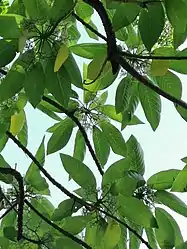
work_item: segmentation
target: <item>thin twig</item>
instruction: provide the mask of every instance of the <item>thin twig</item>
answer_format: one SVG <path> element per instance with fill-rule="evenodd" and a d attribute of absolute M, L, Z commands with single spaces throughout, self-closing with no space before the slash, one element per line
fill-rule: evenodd
<path fill-rule="evenodd" d="M 72 119 L 72 120 L 78 127 L 84 138 L 86 144 L 95 163 L 101 175 L 105 174 L 104 173 L 102 168 L 99 162 L 95 153 L 89 140 L 86 132 L 84 128 L 81 124 L 77 117 L 74 116 L 74 113 L 69 111 L 59 104 L 51 99 L 45 96 L 43 96 L 42 99 L 46 102 L 52 105 L 57 108 L 61 111 L 65 113 L 68 117 Z"/>
<path fill-rule="evenodd" d="M 69 238 L 80 245 L 81 245 L 86 248 L 88 249 L 92 249 L 92 247 L 90 246 L 82 240 L 73 235 L 60 227 L 54 223 L 52 222 L 46 217 L 35 208 L 29 201 L 25 200 L 25 202 L 31 210 L 32 210 L 43 220 L 49 225 L 58 231 L 62 234 Z"/>

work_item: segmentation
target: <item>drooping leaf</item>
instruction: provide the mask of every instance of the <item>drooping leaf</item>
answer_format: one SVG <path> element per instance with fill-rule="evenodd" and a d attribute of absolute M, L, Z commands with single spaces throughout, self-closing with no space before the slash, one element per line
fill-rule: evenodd
<path fill-rule="evenodd" d="M 129 231 L 129 249 L 139 249 L 140 245 L 141 245 L 140 241 L 137 237 L 133 232 Z M 141 236 L 142 236 L 143 232 L 143 227 L 139 225 L 135 224 L 135 223 L 128 220 L 127 219 L 127 224 L 133 229 Z"/>
<path fill-rule="evenodd" d="M 58 51 L 55 62 L 54 67 L 54 72 L 57 72 L 60 68 L 64 62 L 65 62 L 69 55 L 69 50 L 66 44 L 62 43 Z"/>
<path fill-rule="evenodd" d="M 27 12 L 30 17 L 31 18 L 36 21 L 40 20 L 40 21 L 44 19 L 44 20 L 47 19 L 49 13 L 47 12 L 49 12 L 49 8 L 48 4 L 46 0 L 35 0 L 31 1 L 23 0 L 25 7 Z"/>
<path fill-rule="evenodd" d="M 76 14 L 86 22 L 88 22 L 86 23 L 90 22 L 91 17 L 94 12 L 92 7 L 87 4 L 83 2 L 80 3 L 79 1 L 76 5 L 75 10 L 76 10 Z"/>
<path fill-rule="evenodd" d="M 95 177 L 92 172 L 85 164 L 78 160 L 68 155 L 62 154 L 60 154 L 61 160 L 64 167 L 67 172 L 74 181 L 82 187 L 85 188 L 92 187 L 94 190 L 96 187 L 96 181 Z"/>
<path fill-rule="evenodd" d="M 20 113 L 14 114 L 12 117 L 11 115 L 11 119 L 10 132 L 15 136 L 17 136 L 19 134 L 23 127 L 25 122 L 25 113 L 23 110 L 19 112 Z"/>
<path fill-rule="evenodd" d="M 104 166 L 106 163 L 108 159 L 110 151 L 110 147 L 108 142 L 106 138 L 101 130 L 95 126 L 93 128 L 93 138 L 94 146 L 97 158 L 98 158 L 102 166 Z"/>
<path fill-rule="evenodd" d="M 63 148 L 68 142 L 71 136 L 73 128 L 73 121 L 71 119 L 67 118 L 68 119 L 63 120 L 60 122 L 60 126 L 56 129 L 51 137 L 48 142 L 47 149 L 47 154 L 50 154 L 55 152 Z"/>
<path fill-rule="evenodd" d="M 158 246 L 156 238 L 155 232 L 153 228 L 146 228 L 145 230 L 149 245 L 154 249 L 158 249 Z"/>
<path fill-rule="evenodd" d="M 142 84 L 139 84 L 139 93 L 140 101 L 144 111 L 145 115 L 153 130 L 155 131 L 158 126 L 160 121 L 161 105 L 161 100 L 159 95 L 152 90 Z"/>
<path fill-rule="evenodd" d="M 152 188 L 158 190 L 164 190 L 169 189 L 171 188 L 173 183 L 177 176 L 180 172 L 180 170 L 174 169 L 169 169 L 171 170 L 161 171 L 153 175 L 147 180 L 147 184 Z"/>
<path fill-rule="evenodd" d="M 186 192 L 187 190 L 187 167 L 186 165 L 183 169 L 183 170 L 180 171 L 176 177 L 173 183 L 171 191 L 180 192 Z"/>
<path fill-rule="evenodd" d="M 54 0 L 53 3 L 52 8 L 50 12 L 50 18 L 52 23 L 54 23 L 61 18 L 61 21 L 63 16 L 65 18 L 71 11 L 74 7 L 74 5 L 75 5 L 73 0 L 68 0 L 70 1 L 63 0 L 63 2 L 59 0 Z"/>
<path fill-rule="evenodd" d="M 121 214 L 122 215 L 131 221 L 146 228 L 153 227 L 157 227 L 157 222 L 149 208 L 141 201 L 133 197 L 127 197 L 120 195 L 118 195 L 117 200 L 118 209 Z M 138 210 L 138 212 L 137 212 L 134 210 Z"/>
<path fill-rule="evenodd" d="M 155 3 L 149 4 L 147 5 L 147 9 L 142 8 L 139 19 L 139 23 L 138 23 L 141 36 L 143 42 L 146 48 L 150 51 L 153 46 L 157 41 L 164 27 L 165 20 L 164 11 L 163 7 L 161 3 L 157 1 L 153 2 Z"/>
<path fill-rule="evenodd" d="M 13 43 L 9 41 L 7 41 L 3 39 L 1 39 L 0 42 L 0 67 L 3 67 L 10 63 L 14 58 L 16 55 L 16 49 Z"/>
<path fill-rule="evenodd" d="M 85 156 L 86 150 L 86 145 L 84 139 L 84 137 L 83 137 L 81 132 L 80 131 L 79 129 L 76 134 L 74 149 L 74 152 L 73 157 L 81 161 L 83 161 Z"/>
<path fill-rule="evenodd" d="M 9 227 L 4 227 L 3 229 L 3 233 L 5 237 L 12 241 L 16 242 L 17 238 L 17 232 L 14 226 L 7 226 Z"/>
<path fill-rule="evenodd" d="M 12 175 L 8 175 L 2 174 L 0 172 L 0 180 L 8 184 L 11 184 L 13 180 L 13 176 Z M 1 154 L 0 157 L 0 167 L 3 168 L 10 168 L 10 166 L 5 160 Z"/>
<path fill-rule="evenodd" d="M 111 220 L 110 222 L 109 220 L 104 236 L 104 247 L 110 249 L 114 248 L 118 243 L 120 239 L 121 235 L 121 229 L 119 223 L 118 223 L 115 221 Z"/>
<path fill-rule="evenodd" d="M 120 122 L 122 121 L 122 117 L 121 113 L 118 113 L 117 115 L 116 111 L 115 106 L 111 105 L 102 105 L 104 106 L 100 106 L 102 107 L 100 108 L 103 113 L 104 114 L 110 118 L 116 121 Z"/>
<path fill-rule="evenodd" d="M 161 249 L 171 249 L 174 247 L 175 243 L 175 233 L 172 225 L 168 217 L 165 213 L 165 210 L 157 207 L 155 210 L 156 219 L 158 224 L 158 228 L 155 229 L 155 233 L 156 235 L 157 241 Z"/>
<path fill-rule="evenodd" d="M 126 144 L 124 139 L 122 135 L 118 129 L 114 126 L 111 124 L 106 122 L 102 122 L 100 125 L 100 127 L 101 127 L 105 137 L 110 145 L 110 146 L 114 153 L 118 154 L 119 155 L 126 156 Z"/>

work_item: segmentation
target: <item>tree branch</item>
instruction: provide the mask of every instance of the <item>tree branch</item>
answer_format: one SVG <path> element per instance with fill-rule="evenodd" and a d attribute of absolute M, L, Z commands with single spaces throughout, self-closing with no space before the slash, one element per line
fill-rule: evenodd
<path fill-rule="evenodd" d="M 35 208 L 29 201 L 25 200 L 25 202 L 31 210 L 32 210 L 43 220 L 49 225 L 58 231 L 62 234 L 69 238 L 80 245 L 81 245 L 86 248 L 88 249 L 92 249 L 92 247 L 90 246 L 82 240 L 73 235 L 60 227 L 54 223 L 52 222 L 46 217 Z"/>
<path fill-rule="evenodd" d="M 70 118 L 71 118 L 73 122 L 77 125 L 84 138 L 86 144 L 95 163 L 101 175 L 105 174 L 104 173 L 102 168 L 99 162 L 95 153 L 89 140 L 86 132 L 84 128 L 79 121 L 77 117 L 75 117 L 73 112 L 70 112 L 67 110 L 62 106 L 56 102 L 49 98 L 45 96 L 43 96 L 42 99 L 46 102 L 52 105 L 57 108 L 64 113 Z"/>

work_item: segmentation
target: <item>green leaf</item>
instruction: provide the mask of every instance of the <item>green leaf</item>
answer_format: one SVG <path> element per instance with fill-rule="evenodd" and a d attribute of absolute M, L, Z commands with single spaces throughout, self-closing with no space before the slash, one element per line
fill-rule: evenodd
<path fill-rule="evenodd" d="M 133 232 L 129 231 L 129 249 L 139 249 L 141 243 L 139 239 L 137 237 Z M 142 236 L 143 232 L 143 227 L 136 224 L 132 222 L 128 221 L 127 220 L 127 224 L 133 229 L 141 236 Z"/>
<path fill-rule="evenodd" d="M 48 142 L 47 149 L 47 154 L 50 154 L 55 152 L 65 147 L 68 142 L 70 139 L 72 133 L 73 127 L 74 125 L 72 120 L 68 118 L 66 119 L 61 121 L 61 122 L 60 126 L 56 129 L 51 137 Z"/>
<path fill-rule="evenodd" d="M 128 171 L 129 169 L 129 163 L 127 159 L 122 159 L 118 161 L 117 161 L 110 166 L 106 171 L 103 176 L 102 183 L 102 188 L 106 188 L 108 184 L 109 188 L 111 184 L 117 180 L 123 177 L 124 173 Z"/>
<path fill-rule="evenodd" d="M 175 195 L 172 193 L 162 190 L 155 192 L 155 195 L 158 201 L 165 205 L 179 214 L 183 215 L 183 216 L 187 217 L 187 205 L 180 199 Z"/>
<path fill-rule="evenodd" d="M 127 197 L 120 195 L 117 196 L 117 201 L 118 209 L 121 215 L 122 215 L 131 221 L 146 228 L 153 227 L 157 227 L 157 222 L 149 208 L 141 201 L 136 198 L 132 197 Z M 138 213 L 137 211 L 138 209 Z"/>
<path fill-rule="evenodd" d="M 82 57 L 89 59 L 94 59 L 95 57 L 103 55 L 104 57 L 107 53 L 107 49 L 106 44 L 100 43 L 83 43 L 81 44 L 77 44 L 73 46 L 70 47 L 70 50 L 75 54 Z"/>
<path fill-rule="evenodd" d="M 37 198 L 32 198 L 31 200 L 31 204 L 40 212 L 49 219 L 53 213 L 54 211 L 54 207 L 52 203 L 45 197 L 41 196 L 40 196 L 36 199 Z"/>
<path fill-rule="evenodd" d="M 63 248 L 66 249 L 72 248 L 75 249 L 82 249 L 82 246 L 78 244 L 78 243 L 67 237 L 62 238 L 58 238 L 58 236 L 55 242 L 55 249 L 61 249 L 63 244 Z"/>
<path fill-rule="evenodd" d="M 148 238 L 148 242 L 150 246 L 154 249 L 158 249 L 158 246 L 156 238 L 155 232 L 153 228 L 146 228 L 145 230 L 147 238 Z"/>
<path fill-rule="evenodd" d="M 185 166 L 179 173 L 176 177 L 173 183 L 171 191 L 178 192 L 186 192 L 187 190 L 187 166 Z"/>
<path fill-rule="evenodd" d="M 23 126 L 21 130 L 18 134 L 17 136 L 20 142 L 26 147 L 27 147 L 28 139 L 28 129 L 26 117 L 25 116 L 25 121 Z"/>
<path fill-rule="evenodd" d="M 60 154 L 61 160 L 65 169 L 72 179 L 83 188 L 87 188 L 92 187 L 90 188 L 96 189 L 96 181 L 95 177 L 90 169 L 83 163 L 72 157 L 68 155 L 62 154 Z"/>
<path fill-rule="evenodd" d="M 0 85 L 0 102 L 2 102 L 7 99 L 12 97 L 22 89 L 24 80 L 25 78 L 25 73 L 23 67 L 19 66 L 21 65 L 15 65 L 17 66 L 13 66 L 5 78 L 6 79 L 3 79 Z"/>
<path fill-rule="evenodd" d="M 173 183 L 177 176 L 180 172 L 180 170 L 174 169 L 169 169 L 171 170 L 161 171 L 153 175 L 147 180 L 147 184 L 153 189 L 160 190 L 170 189 L 171 188 Z"/>
<path fill-rule="evenodd" d="M 58 72 L 55 73 L 54 70 L 54 60 L 52 59 L 50 60 L 48 60 L 45 71 L 46 79 L 46 86 L 49 92 L 53 94 L 53 95 L 56 99 L 58 101 L 65 107 L 67 108 L 68 107 L 68 103 L 71 95 L 71 83 L 69 77 L 69 75 L 66 70 L 64 66 L 61 67 Z"/>
<path fill-rule="evenodd" d="M 19 134 L 23 127 L 25 122 L 25 113 L 23 110 L 18 113 L 11 116 L 11 120 L 10 131 L 14 136 L 17 136 Z"/>
<path fill-rule="evenodd" d="M 174 0 L 165 0 L 165 6 L 167 15 L 170 22 L 175 29 L 179 32 L 184 32 L 186 29 L 187 22 L 186 18 L 187 4 L 186 2 L 182 0 L 178 0 L 177 2 Z"/>
<path fill-rule="evenodd" d="M 32 162 L 29 167 L 26 173 L 25 177 L 25 181 L 33 188 L 35 192 L 47 195 L 50 195 L 49 186 L 45 178 L 41 176 L 40 170 L 37 165 L 33 162 Z M 41 166 L 43 166 L 45 161 L 45 154 L 44 137 L 36 153 L 35 158 L 40 162 Z"/>
<path fill-rule="evenodd" d="M 142 84 L 139 84 L 139 93 L 140 101 L 146 117 L 152 128 L 155 131 L 158 126 L 160 121 L 161 105 L 161 100 L 159 95 L 152 90 Z"/>
<path fill-rule="evenodd" d="M 118 129 L 114 126 L 111 124 L 106 122 L 102 122 L 100 125 L 100 127 L 101 127 L 105 137 L 110 145 L 111 148 L 114 153 L 119 155 L 126 156 L 126 150 L 127 152 L 125 141 L 122 135 Z"/>
<path fill-rule="evenodd" d="M 114 15 L 112 21 L 113 26 L 115 31 L 117 31 L 125 26 L 127 26 L 133 22 L 136 18 L 140 11 L 140 7 L 139 6 L 132 3 L 126 4 L 122 4 L 124 3 L 120 4 L 119 3 L 118 7 L 117 7 Z"/>
<path fill-rule="evenodd" d="M 147 8 L 142 8 L 139 19 L 139 24 L 138 22 L 140 34 L 143 42 L 146 48 L 150 51 L 155 43 L 156 43 L 164 27 L 165 21 L 165 19 L 164 10 L 161 2 L 159 2 L 155 1 L 154 3 L 150 4 L 147 5 Z"/>
<path fill-rule="evenodd" d="M 13 180 L 13 176 L 12 175 L 8 175 L 2 174 L 0 172 L 0 181 L 2 181 L 8 184 L 11 184 Z M 5 160 L 1 154 L 0 157 L 0 167 L 3 168 L 10 168 L 10 166 Z"/>
<path fill-rule="evenodd" d="M 132 135 L 131 136 L 127 142 L 126 144 L 127 148 L 127 155 L 128 161 L 130 166 L 128 167 L 132 170 L 134 170 L 139 173 L 143 175 L 145 171 L 144 156 L 143 151 L 141 147 L 136 138 Z"/>
<path fill-rule="evenodd" d="M 74 7 L 74 5 L 75 5 L 73 0 L 65 1 L 67 0 L 60 1 L 62 0 L 54 0 L 52 7 L 52 9 L 50 11 L 50 16 L 52 23 L 54 23 L 60 19 L 61 21 L 63 16 L 65 18 L 71 11 Z"/>
<path fill-rule="evenodd" d="M 110 146 L 107 141 L 105 136 L 104 135 L 104 134 L 100 129 L 95 126 L 93 128 L 93 138 L 94 146 L 97 158 L 98 158 L 102 166 L 104 166 L 107 162 L 110 152 Z"/>
<path fill-rule="evenodd" d="M 84 138 L 82 135 L 82 134 L 79 129 L 76 134 L 75 142 L 74 147 L 74 152 L 73 157 L 81 161 L 83 161 L 85 156 L 86 150 L 86 146 Z"/>
<path fill-rule="evenodd" d="M 99 40 L 98 36 L 93 32 L 89 29 L 85 27 L 87 33 L 90 38 L 97 40 Z M 96 25 L 95 25 L 91 20 L 88 24 L 93 28 L 98 31 L 98 29 Z"/>
<path fill-rule="evenodd" d="M 65 69 L 67 73 L 72 84 L 73 84 L 77 87 L 79 88 L 83 88 L 83 84 L 81 75 L 80 70 L 72 54 L 70 52 L 69 55 L 67 59 L 64 63 L 63 66 Z"/>
<path fill-rule="evenodd" d="M 182 84 L 180 78 L 176 75 L 169 71 L 167 71 L 167 72 L 164 76 L 160 77 L 156 77 L 156 81 L 159 87 L 165 91 L 166 92 L 170 94 L 175 97 L 180 99 L 182 95 Z"/>
<path fill-rule="evenodd" d="M 6 227 L 3 228 L 3 233 L 5 237 L 12 241 L 16 242 L 17 240 L 17 232 L 15 228 L 16 227 L 10 226 Z"/>
<path fill-rule="evenodd" d="M 113 220 L 109 220 L 108 225 L 105 232 L 103 240 L 104 240 L 104 248 L 111 249 L 115 247 L 118 243 L 120 239 L 121 235 L 121 229 L 119 223 L 117 223 L 117 222 Z"/>
<path fill-rule="evenodd" d="M 66 217 L 71 216 L 73 212 L 73 211 L 75 208 L 75 201 L 72 199 L 69 199 L 62 201 L 54 211 L 51 218 L 53 222 L 54 221 L 59 221 Z"/>
<path fill-rule="evenodd" d="M 122 117 L 121 113 L 118 113 L 117 115 L 116 111 L 115 106 L 111 105 L 102 105 L 104 106 L 100 106 L 102 107 L 100 108 L 103 114 L 107 115 L 108 117 L 116 121 L 120 122 L 122 121 Z"/>
<path fill-rule="evenodd" d="M 76 14 L 86 22 L 88 22 L 86 23 L 90 22 L 91 17 L 94 12 L 92 7 L 87 4 L 83 2 L 80 3 L 79 1 L 76 5 L 75 10 L 76 10 Z"/>
<path fill-rule="evenodd" d="M 0 42 L 0 67 L 3 67 L 10 63 L 15 57 L 16 55 L 16 49 L 13 43 L 9 41 L 7 41 L 3 39 L 1 39 Z"/>
<path fill-rule="evenodd" d="M 23 0 L 24 5 L 28 14 L 30 18 L 36 21 L 40 20 L 47 19 L 49 10 L 49 7 L 46 0 L 33 0 L 31 1 Z"/>
<path fill-rule="evenodd" d="M 187 74 L 186 61 L 187 60 L 171 60 L 169 66 L 169 68 L 179 73 L 183 74 Z M 178 51 L 175 53 L 175 57 L 176 56 L 180 57 L 187 56 L 187 49 L 185 48 L 184 50 Z"/>
<path fill-rule="evenodd" d="M 24 17 L 19 15 L 9 14 L 5 14 L 7 15 L 0 15 L 0 24 L 1 22 L 0 29 L 0 36 L 1 36 L 5 39 L 19 38 L 21 35 L 21 31 L 20 26 L 23 21 L 24 21 Z"/>
<path fill-rule="evenodd" d="M 37 63 L 32 66 L 32 67 L 28 72 L 25 78 L 24 87 L 26 94 L 31 104 L 35 107 L 37 106 L 37 105 L 41 100 L 44 93 L 45 83 L 45 77 L 44 72 L 42 66 L 38 61 Z"/>
<path fill-rule="evenodd" d="M 155 208 L 155 212 L 156 218 L 158 224 L 158 228 L 154 230 L 156 235 L 157 241 L 161 249 L 171 249 L 174 247 L 175 243 L 175 235 L 173 227 L 168 217 L 165 212 L 166 211 L 161 208 Z"/>
<path fill-rule="evenodd" d="M 116 91 L 115 102 L 116 113 L 119 113 L 125 110 L 129 107 L 129 104 L 132 93 L 132 80 L 128 77 L 124 77 L 120 82 L 118 86 Z"/>

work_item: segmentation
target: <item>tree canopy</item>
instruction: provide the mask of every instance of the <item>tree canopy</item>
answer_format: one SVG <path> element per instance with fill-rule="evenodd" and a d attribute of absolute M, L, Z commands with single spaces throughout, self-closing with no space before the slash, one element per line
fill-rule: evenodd
<path fill-rule="evenodd" d="M 164 170 L 152 175 L 149 179 L 145 179 L 145 171 L 144 154 L 141 145 L 133 133 L 126 142 L 122 132 L 126 127 L 144 124 L 136 114 L 137 106 L 141 106 L 147 121 L 154 132 L 159 125 L 161 114 L 161 97 L 168 99 L 182 119 L 187 120 L 187 103 L 182 100 L 182 84 L 178 73 L 187 75 L 187 48 L 180 49 L 187 37 L 187 0 L 33 0 L 15 0 L 11 2 L 2 0 L 0 6 L 0 150 L 1 153 L 10 140 L 33 161 L 27 168 L 26 174 L 21 173 L 0 154 L 0 208 L 1 212 L 0 237 L 0 249 L 23 249 L 85 249 L 138 249 L 142 243 L 144 248 L 155 249 L 183 249 L 187 248 L 178 224 L 169 212 L 167 208 L 187 218 L 187 206 L 174 192 L 186 193 L 187 189 L 187 158 L 183 158 L 184 168 Z M 55 121 L 54 125 L 46 130 L 51 135 L 48 140 L 44 137 L 35 155 L 28 149 L 28 138 L 27 113 L 25 107 L 29 104 Z M 72 192 L 52 176 L 45 168 L 45 162 L 51 153 L 56 153 L 60 158 L 62 166 L 70 177 L 79 187 Z M 62 200 L 56 208 L 49 199 L 50 194 L 49 181 L 68 198 Z M 81 43 L 80 25 L 84 28 L 91 41 Z M 64 154 L 63 149 L 68 143 L 72 144 L 74 154 Z M 92 156 L 94 169 L 85 163 L 84 159 L 88 153 Z M 119 155 L 119 160 L 108 166 L 111 154 Z M 108 93 L 112 88 L 115 104 L 111 103 Z M 103 30 L 93 18 L 97 15 L 103 26 Z M 77 62 L 77 58 L 82 58 L 83 68 Z M 101 175 L 101 181 L 95 177 L 95 171 Z"/>

